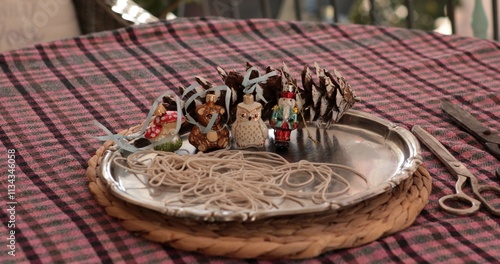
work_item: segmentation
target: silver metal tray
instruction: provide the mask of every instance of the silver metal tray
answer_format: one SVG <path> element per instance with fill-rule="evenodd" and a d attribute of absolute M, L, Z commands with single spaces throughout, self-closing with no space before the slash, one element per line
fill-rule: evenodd
<path fill-rule="evenodd" d="M 317 205 L 311 201 L 303 201 L 305 207 L 291 201 L 283 201 L 277 208 L 257 211 L 241 211 L 207 210 L 201 207 L 195 206 L 188 207 L 181 204 L 173 205 L 165 205 L 162 201 L 166 195 L 176 195 L 166 188 L 149 186 L 146 176 L 135 175 L 113 164 L 113 158 L 123 155 L 118 150 L 110 149 L 104 154 L 99 170 L 100 175 L 115 196 L 128 202 L 163 213 L 170 216 L 181 217 L 188 217 L 210 221 L 249 221 L 277 216 L 323 212 L 329 210 L 338 210 L 344 207 L 361 202 L 396 186 L 405 179 L 411 176 L 422 162 L 420 154 L 420 146 L 416 138 L 406 129 L 374 116 L 360 111 L 350 110 L 342 117 L 339 123 L 334 124 L 327 128 L 321 128 L 315 123 L 309 123 L 308 128 L 311 135 L 318 143 L 309 139 L 305 129 L 299 129 L 292 132 L 289 147 L 285 149 L 275 149 L 272 130 L 268 131 L 270 137 L 266 143 L 266 147 L 255 151 L 269 151 L 278 153 L 291 162 L 302 160 L 346 165 L 356 169 L 366 177 L 366 182 L 357 176 L 348 173 L 342 176 L 349 182 L 351 186 L 348 192 Z M 194 153 L 196 149 L 185 140 L 181 149 Z M 187 134 L 182 137 L 187 139 Z"/>

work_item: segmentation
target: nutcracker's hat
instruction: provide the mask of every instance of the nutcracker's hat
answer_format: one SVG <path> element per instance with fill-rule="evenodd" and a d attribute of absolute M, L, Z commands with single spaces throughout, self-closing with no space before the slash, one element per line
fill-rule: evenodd
<path fill-rule="evenodd" d="M 284 98 L 295 98 L 296 88 L 296 81 L 291 77 L 290 72 L 287 66 L 283 62 L 283 67 L 281 71 L 282 83 L 282 88 L 281 97 Z"/>
<path fill-rule="evenodd" d="M 294 84 L 289 82 L 285 84 L 284 85 L 281 93 L 281 97 L 284 98 L 295 98 L 295 85 L 292 85 Z"/>

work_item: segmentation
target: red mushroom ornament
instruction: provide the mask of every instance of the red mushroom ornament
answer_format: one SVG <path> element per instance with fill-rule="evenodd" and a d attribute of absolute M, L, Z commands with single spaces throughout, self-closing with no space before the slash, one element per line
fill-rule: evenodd
<path fill-rule="evenodd" d="M 152 125 L 146 129 L 144 137 L 148 139 L 154 143 L 169 137 L 173 138 L 169 141 L 165 142 L 164 144 L 158 145 L 154 147 L 155 150 L 159 150 L 172 152 L 178 150 L 182 145 L 182 140 L 176 131 L 178 115 L 177 111 L 166 111 L 161 104 L 159 108 L 155 113 Z M 182 122 L 185 121 L 184 117 L 181 118 Z"/>

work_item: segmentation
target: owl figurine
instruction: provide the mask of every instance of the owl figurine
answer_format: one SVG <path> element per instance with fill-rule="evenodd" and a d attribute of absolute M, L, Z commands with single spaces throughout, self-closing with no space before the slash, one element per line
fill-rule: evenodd
<path fill-rule="evenodd" d="M 245 94 L 243 97 L 243 102 L 237 104 L 236 119 L 232 126 L 232 135 L 238 148 L 263 147 L 267 138 L 268 133 L 268 129 L 264 122 L 261 118 L 262 106 L 260 103 L 254 101 L 254 96 L 251 94 Z"/>

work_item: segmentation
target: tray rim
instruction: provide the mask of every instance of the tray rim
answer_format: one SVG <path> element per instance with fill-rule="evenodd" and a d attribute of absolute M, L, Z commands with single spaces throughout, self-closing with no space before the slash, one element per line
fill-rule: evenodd
<path fill-rule="evenodd" d="M 258 212 L 246 210 L 235 212 L 202 210 L 187 207 L 183 207 L 170 208 L 166 205 L 157 205 L 143 199 L 135 198 L 123 188 L 120 183 L 115 180 L 111 174 L 111 164 L 110 160 L 118 153 L 116 147 L 113 146 L 105 150 L 99 165 L 97 171 L 105 184 L 112 194 L 122 200 L 170 216 L 182 218 L 192 218 L 215 222 L 242 221 L 251 221 L 280 216 L 305 214 L 339 210 L 345 207 L 350 206 L 371 198 L 397 186 L 403 181 L 413 175 L 413 174 L 423 162 L 420 145 L 415 136 L 408 130 L 389 121 L 365 112 L 350 109 L 346 114 L 363 118 L 379 123 L 388 128 L 388 133 L 395 133 L 399 134 L 406 144 L 410 152 L 409 157 L 403 162 L 402 166 L 398 171 L 385 181 L 380 184 L 368 189 L 368 194 L 364 191 L 354 194 L 349 199 L 334 203 L 327 202 L 307 208 L 302 208 L 298 211 L 297 208 Z"/>

